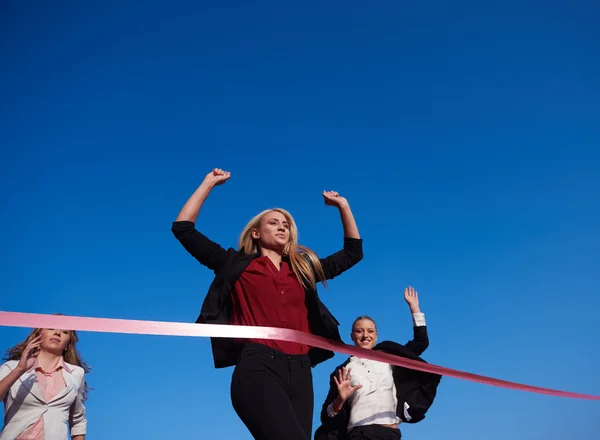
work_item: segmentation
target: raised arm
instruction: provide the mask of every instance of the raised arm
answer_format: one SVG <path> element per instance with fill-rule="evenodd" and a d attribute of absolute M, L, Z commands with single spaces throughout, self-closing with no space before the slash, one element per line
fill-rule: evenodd
<path fill-rule="evenodd" d="M 413 322 L 413 328 L 414 334 L 413 339 L 404 345 L 410 349 L 418 356 L 419 356 L 428 348 L 429 342 L 426 325 L 424 314 L 421 311 L 419 305 L 418 292 L 412 287 L 410 286 L 404 289 L 404 297 L 411 311 Z"/>
<path fill-rule="evenodd" d="M 20 360 L 14 368 L 10 368 L 7 364 L 0 365 L 0 400 L 3 400 L 7 393 L 17 380 L 34 365 L 36 359 L 39 354 L 39 349 L 41 342 L 41 337 L 38 336 L 29 342 L 22 354 Z"/>
<path fill-rule="evenodd" d="M 230 178 L 230 173 L 219 169 L 215 169 L 207 175 L 202 183 L 187 201 L 180 212 L 172 226 L 172 232 L 188 252 L 202 264 L 216 272 L 224 265 L 227 259 L 227 251 L 222 247 L 205 236 L 195 229 L 195 225 L 200 209 L 208 196 L 214 187 L 222 184 Z"/>
<path fill-rule="evenodd" d="M 362 240 L 360 237 L 357 225 L 347 200 L 334 191 L 325 191 L 323 194 L 326 206 L 335 206 L 339 211 L 344 233 L 344 245 L 343 249 L 327 257 L 320 260 L 326 279 L 331 279 L 339 275 L 359 262 L 363 257 Z"/>
<path fill-rule="evenodd" d="M 196 222 L 200 209 L 208 196 L 214 187 L 222 184 L 230 178 L 230 173 L 217 168 L 207 174 L 207 175 L 202 183 L 187 201 L 177 217 L 176 221 L 186 221 L 194 223 Z"/>
<path fill-rule="evenodd" d="M 324 191 L 323 194 L 326 206 L 333 206 L 337 207 L 340 213 L 345 238 L 349 238 L 360 239 L 358 228 L 348 202 L 346 198 L 340 196 L 338 192 L 334 191 Z"/>

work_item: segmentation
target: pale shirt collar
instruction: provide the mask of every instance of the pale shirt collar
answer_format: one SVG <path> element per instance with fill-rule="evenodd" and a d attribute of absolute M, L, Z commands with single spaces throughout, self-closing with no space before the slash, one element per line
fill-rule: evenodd
<path fill-rule="evenodd" d="M 56 366 L 53 370 L 53 371 L 48 372 L 44 370 L 39 361 L 39 357 L 38 359 L 37 357 L 35 362 L 29 371 L 34 371 L 39 370 L 44 373 L 49 374 L 54 372 L 57 371 L 62 368 L 63 369 L 68 373 L 72 373 L 72 371 L 68 366 L 64 360 L 65 359 L 61 356 Z"/>

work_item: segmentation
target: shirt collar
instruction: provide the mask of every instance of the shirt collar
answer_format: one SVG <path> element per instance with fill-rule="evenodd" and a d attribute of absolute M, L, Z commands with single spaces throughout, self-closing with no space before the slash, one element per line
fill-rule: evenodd
<path fill-rule="evenodd" d="M 68 366 L 63 357 L 61 356 L 59 361 L 57 365 L 53 371 L 49 372 L 45 372 L 46 371 L 42 368 L 38 358 L 37 357 L 35 362 L 29 371 L 35 371 L 39 369 L 40 371 L 47 373 L 52 373 L 62 368 L 63 369 L 69 373 L 72 373 L 72 371 Z"/>

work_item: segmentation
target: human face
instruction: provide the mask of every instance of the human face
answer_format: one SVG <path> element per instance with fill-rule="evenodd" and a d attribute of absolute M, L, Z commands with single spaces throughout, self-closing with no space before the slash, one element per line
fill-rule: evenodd
<path fill-rule="evenodd" d="M 371 349 L 375 346 L 377 338 L 377 334 L 376 327 L 374 322 L 368 319 L 361 319 L 354 324 L 351 335 L 351 339 L 353 340 L 355 345 L 361 348 Z"/>
<path fill-rule="evenodd" d="M 41 341 L 41 349 L 48 352 L 58 355 L 62 355 L 62 354 L 68 346 L 71 339 L 71 335 L 70 331 L 66 330 L 54 329 L 43 329 L 40 331 Z"/>
<path fill-rule="evenodd" d="M 259 246 L 264 249 L 274 250 L 281 252 L 289 242 L 290 236 L 290 229 L 288 220 L 283 214 L 277 211 L 270 211 L 262 217 L 259 227 L 252 231 L 252 238 L 259 240 Z"/>

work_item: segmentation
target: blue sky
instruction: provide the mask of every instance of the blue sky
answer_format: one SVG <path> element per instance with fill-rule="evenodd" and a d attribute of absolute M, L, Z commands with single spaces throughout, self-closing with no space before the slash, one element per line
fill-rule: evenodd
<path fill-rule="evenodd" d="M 600 125 L 599 7 L 592 2 L 508 2 L 492 6 L 478 2 L 308 2 L 301 5 L 288 2 L 145 2 L 57 3 L 5 1 L 0 6 L 1 89 L 0 240 L 1 310 L 188 322 L 194 322 L 212 278 L 174 239 L 169 228 L 183 203 L 212 167 L 231 170 L 232 179 L 212 193 L 200 216 L 197 228 L 225 246 L 234 246 L 246 221 L 265 207 L 282 206 L 295 214 L 302 243 L 324 256 L 342 246 L 342 230 L 336 210 L 324 206 L 320 194 L 323 189 L 336 189 L 350 200 L 364 240 L 365 260 L 319 292 L 340 323 L 347 342 L 352 319 L 366 313 L 378 321 L 380 338 L 405 342 L 412 336 L 410 314 L 401 296 L 404 285 L 416 286 L 428 321 L 431 343 L 424 358 L 436 364 L 535 385 L 600 395 L 598 372 L 600 229 Z M 92 368 L 88 439 L 250 438 L 228 400 L 231 369 L 214 370 L 208 341 L 202 339 L 82 333 L 80 349 Z M 598 402 L 579 401 L 512 391 L 446 378 L 425 422 L 403 428 L 403 439 L 597 439 L 600 429 Z M 320 409 L 330 371 L 345 359 L 340 355 L 314 369 L 315 407 Z M 0 328 L 2 351 L 24 339 L 25 329 Z"/>

